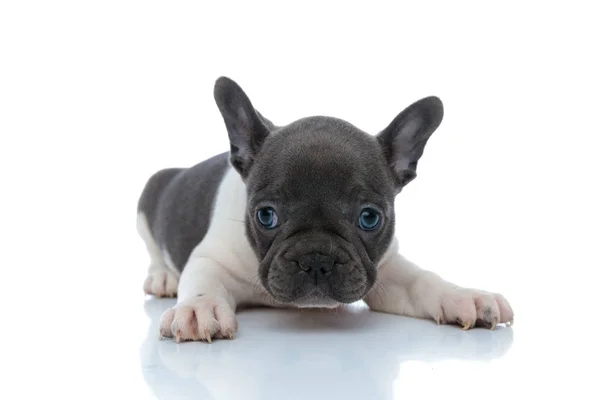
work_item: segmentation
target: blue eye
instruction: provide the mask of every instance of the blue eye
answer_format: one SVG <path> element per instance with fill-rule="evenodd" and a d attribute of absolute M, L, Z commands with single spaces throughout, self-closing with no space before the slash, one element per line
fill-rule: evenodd
<path fill-rule="evenodd" d="M 257 218 L 259 223 L 264 227 L 268 229 L 272 229 L 276 227 L 278 220 L 277 215 L 275 211 L 272 207 L 266 207 L 260 208 L 257 212 Z"/>
<path fill-rule="evenodd" d="M 367 231 L 374 230 L 379 224 L 381 217 L 378 211 L 368 207 L 362 209 L 359 219 L 359 225 L 361 229 Z"/>

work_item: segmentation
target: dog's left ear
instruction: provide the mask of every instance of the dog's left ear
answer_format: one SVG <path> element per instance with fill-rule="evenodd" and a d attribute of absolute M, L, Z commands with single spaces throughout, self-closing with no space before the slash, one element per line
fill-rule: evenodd
<path fill-rule="evenodd" d="M 230 159 L 231 163 L 244 179 L 248 176 L 248 172 L 260 148 L 271 131 L 276 128 L 271 122 L 260 114 L 253 106 L 248 97 L 237 83 L 226 77 L 221 77 L 215 81 L 214 92 L 214 98 L 224 120 L 230 141 Z"/>
<path fill-rule="evenodd" d="M 396 193 L 400 192 L 402 188 L 416 177 L 417 164 L 422 154 L 427 141 L 432 134 L 439 126 L 443 118 L 443 104 L 439 98 L 433 96 L 422 99 L 412 104 L 403 111 L 381 132 L 376 136 L 383 148 L 384 153 L 395 180 Z"/>

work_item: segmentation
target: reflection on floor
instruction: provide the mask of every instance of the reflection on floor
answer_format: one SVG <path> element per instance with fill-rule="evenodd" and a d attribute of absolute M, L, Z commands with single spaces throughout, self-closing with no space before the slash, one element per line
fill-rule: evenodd
<path fill-rule="evenodd" d="M 514 330 L 500 325 L 496 331 L 477 329 L 466 332 L 452 326 L 437 326 L 434 322 L 372 312 L 360 304 L 335 311 L 255 309 L 238 312 L 239 329 L 235 340 L 218 340 L 211 343 L 187 343 L 177 344 L 171 340 L 159 340 L 158 323 L 161 313 L 174 304 L 174 300 L 148 298 L 144 309 L 151 321 L 147 336 L 140 350 L 141 367 L 145 380 L 158 399 L 188 398 L 201 399 L 386 399 L 399 398 L 412 387 L 429 385 L 429 392 L 446 391 L 451 388 L 436 388 L 436 382 L 430 382 L 421 374 L 411 374 L 409 370 L 417 368 L 434 369 L 437 361 L 460 360 L 457 368 L 450 368 L 454 374 L 464 374 L 474 368 L 489 368 L 489 361 L 501 358 L 511 348 Z M 473 388 L 465 388 L 464 397 L 472 395 L 478 386 L 486 387 L 486 382 L 478 382 Z M 494 375 L 490 374 L 489 385 L 497 384 Z M 413 375 L 421 376 L 422 382 L 417 382 Z M 452 377 L 446 377 L 444 381 L 452 381 Z"/>

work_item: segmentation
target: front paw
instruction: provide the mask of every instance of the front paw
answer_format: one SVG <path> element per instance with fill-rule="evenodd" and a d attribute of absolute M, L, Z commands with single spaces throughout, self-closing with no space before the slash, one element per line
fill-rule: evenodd
<path fill-rule="evenodd" d="M 462 325 L 464 330 L 476 327 L 485 327 L 493 330 L 499 322 L 509 325 L 513 323 L 514 319 L 514 313 L 509 303 L 502 295 L 495 293 L 491 293 L 479 290 L 456 288 L 442 295 L 441 300 L 441 304 L 437 314 L 433 316 L 437 323 L 452 324 Z"/>
<path fill-rule="evenodd" d="M 167 310 L 162 314 L 160 322 L 160 337 L 175 338 L 176 342 L 189 341 L 206 341 L 211 344 L 213 338 L 226 338 L 233 339 L 238 326 L 234 311 L 232 309 L 225 299 L 219 296 L 209 295 L 200 295 L 183 301 L 172 308 Z"/>

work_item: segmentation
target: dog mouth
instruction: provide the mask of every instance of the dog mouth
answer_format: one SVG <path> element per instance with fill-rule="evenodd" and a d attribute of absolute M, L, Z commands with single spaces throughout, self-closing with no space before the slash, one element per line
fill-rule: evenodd
<path fill-rule="evenodd" d="M 274 260 L 268 268 L 268 272 L 263 282 L 263 286 L 275 300 L 281 303 L 294 305 L 300 307 L 334 307 L 341 304 L 348 304 L 360 300 L 368 291 L 370 287 L 365 270 L 360 263 L 351 260 L 344 263 L 323 261 L 321 255 L 317 253 L 307 255 L 314 260 L 307 266 L 306 262 L 292 261 L 279 257 Z"/>
<path fill-rule="evenodd" d="M 268 252 L 261 262 L 259 272 L 262 285 L 276 302 L 301 307 L 332 307 L 342 304 L 351 304 L 361 299 L 368 293 L 376 278 L 376 269 L 364 252 L 352 242 L 337 233 L 311 230 L 300 232 L 289 236 Z"/>

